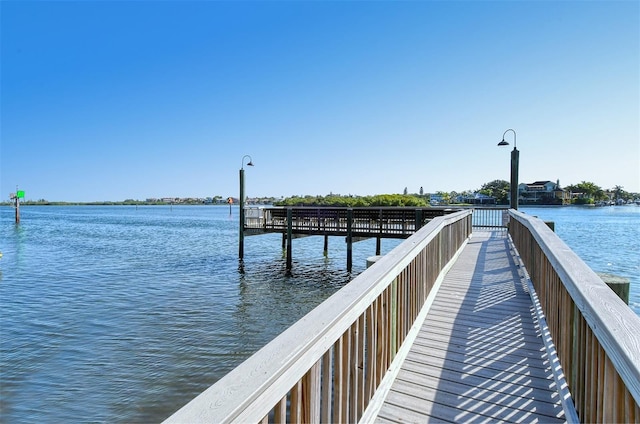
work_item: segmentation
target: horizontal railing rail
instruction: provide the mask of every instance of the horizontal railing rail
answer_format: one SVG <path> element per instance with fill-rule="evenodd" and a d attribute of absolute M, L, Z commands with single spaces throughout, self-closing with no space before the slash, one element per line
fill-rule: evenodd
<path fill-rule="evenodd" d="M 506 231 L 509 220 L 509 207 L 473 207 L 473 214 L 472 225 L 474 229 L 483 230 L 501 230 Z"/>
<path fill-rule="evenodd" d="M 168 418 L 166 422 L 356 422 L 361 418 L 410 330 L 415 332 L 424 316 L 423 307 L 444 272 L 465 244 L 471 233 L 471 211 L 462 211 L 434 218 L 412 236 L 355 278 L 348 284 L 216 383 Z"/>
<path fill-rule="evenodd" d="M 352 233 L 369 233 L 376 232 L 390 236 L 407 237 L 435 217 L 466 209 L 473 210 L 472 226 L 476 229 L 483 230 L 506 230 L 509 219 L 508 207 L 494 207 L 416 208 L 408 207 L 404 208 L 390 207 L 379 208 L 297 207 L 292 209 L 292 231 L 314 231 L 319 234 L 325 234 L 330 233 L 340 235 L 346 234 L 347 230 L 348 210 L 352 209 Z M 281 207 L 246 207 L 245 212 L 245 229 L 283 232 L 287 231 L 287 208 Z"/>
<path fill-rule="evenodd" d="M 260 230 L 266 232 L 286 232 L 288 228 L 288 212 L 291 214 L 291 230 L 295 233 L 335 235 L 346 235 L 350 233 L 355 236 L 375 236 L 403 238 L 408 237 L 435 217 L 446 215 L 460 210 L 460 208 L 440 208 L 426 207 L 422 208 L 410 207 L 358 207 L 354 208 L 340 207 L 270 207 L 266 208 L 247 208 L 245 215 L 245 230 Z"/>
<path fill-rule="evenodd" d="M 537 295 L 543 312 L 579 418 L 581 422 L 630 423 L 640 422 L 640 319 L 543 221 L 510 209 L 509 233 L 528 273 Z"/>

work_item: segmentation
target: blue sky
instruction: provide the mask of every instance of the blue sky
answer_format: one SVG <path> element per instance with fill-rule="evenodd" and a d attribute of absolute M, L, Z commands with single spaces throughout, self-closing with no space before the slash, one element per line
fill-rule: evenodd
<path fill-rule="evenodd" d="M 401 193 L 406 186 L 410 192 L 474 190 L 495 179 L 509 180 L 509 150 L 495 146 L 508 128 L 515 129 L 520 157 L 520 182 L 559 179 L 562 186 L 588 180 L 606 189 L 619 185 L 628 191 L 640 193 L 640 2 L 634 1 L 375 1 L 221 1 L 1 1 L 1 103 L 0 196 L 6 199 L 18 184 L 28 199 L 87 201 L 137 199 L 171 196 L 238 196 L 238 174 L 244 155 L 250 155 L 255 165 L 245 171 L 247 196 L 270 196 Z M 505 137 L 513 146 L 513 133 Z"/>

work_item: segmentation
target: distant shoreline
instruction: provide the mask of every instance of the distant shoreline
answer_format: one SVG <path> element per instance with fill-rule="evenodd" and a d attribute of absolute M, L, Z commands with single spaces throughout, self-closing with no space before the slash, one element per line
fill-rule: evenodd
<path fill-rule="evenodd" d="M 173 202 L 159 199 L 155 201 L 140 200 L 108 201 L 75 202 L 63 201 L 34 201 L 32 200 L 19 202 L 21 207 L 29 206 L 225 206 L 229 206 L 228 200 L 207 200 L 192 198 L 184 198 Z M 521 203 L 518 208 L 551 208 L 574 207 L 583 207 L 591 208 L 596 207 L 629 206 L 635 206 L 635 204 L 613 205 L 600 205 L 593 203 L 562 205 L 526 204 Z M 264 198 L 260 198 L 252 201 L 247 201 L 246 206 L 272 206 L 277 203 L 277 199 Z M 436 205 L 442 207 L 469 207 L 474 205 L 463 203 L 449 203 L 451 204 Z M 326 207 L 347 206 L 336 204 L 324 204 L 320 205 L 307 205 L 314 207 Z M 1 201 L 0 206 L 14 207 L 14 205 L 12 201 Z M 476 205 L 483 207 L 508 207 L 508 205 L 498 204 L 491 205 Z M 238 199 L 233 199 L 232 207 L 239 204 Z M 293 205 L 280 205 L 284 207 Z M 427 204 L 426 207 L 434 205 Z M 348 207 L 359 207 L 353 205 Z M 378 207 L 376 206 L 367 206 L 370 207 Z"/>
<path fill-rule="evenodd" d="M 140 203 L 118 202 L 28 202 L 20 203 L 20 207 L 33 206 L 43 207 L 52 206 L 213 206 L 228 207 L 229 203 L 164 203 L 158 202 L 154 203 L 138 202 Z M 518 208 L 538 208 L 542 209 L 549 208 L 564 208 L 568 207 L 585 208 L 617 207 L 622 206 L 637 206 L 635 205 L 614 205 L 600 206 L 593 204 L 554 205 L 544 205 L 528 204 L 524 205 L 520 204 Z M 274 206 L 270 203 L 247 203 L 246 206 Z M 440 206 L 461 207 L 469 207 L 474 205 L 466 204 L 452 204 L 450 205 L 442 205 Z M 0 202 L 0 207 L 14 207 L 13 202 Z M 508 205 L 483 205 L 480 207 L 504 207 Z M 233 203 L 231 206 L 237 207 L 239 203 Z"/>
<path fill-rule="evenodd" d="M 189 203 L 183 202 L 179 203 L 159 202 L 110 202 L 107 201 L 103 202 L 21 202 L 20 207 L 27 206 L 175 206 L 196 206 L 200 205 L 207 206 L 228 206 L 228 203 L 209 203 L 197 202 Z M 13 207 L 13 202 L 0 202 L 0 206 L 9 206 Z M 236 206 L 236 203 L 232 204 Z"/>

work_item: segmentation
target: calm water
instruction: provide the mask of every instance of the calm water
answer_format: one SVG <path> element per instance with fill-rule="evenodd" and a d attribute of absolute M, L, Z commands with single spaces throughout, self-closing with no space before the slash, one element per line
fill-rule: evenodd
<path fill-rule="evenodd" d="M 640 316 L 640 206 L 628 206 L 594 207 L 529 207 L 520 208 L 521 212 L 536 216 L 546 221 L 555 221 L 555 233 L 586 263 L 595 271 L 626 277 L 630 280 L 630 295 L 629 304 L 636 314 Z"/>
<path fill-rule="evenodd" d="M 0 421 L 9 423 L 60 422 L 160 422 L 284 330 L 364 269 L 367 257 L 375 254 L 375 240 L 355 243 L 352 274 L 346 272 L 346 246 L 342 238 L 329 238 L 329 256 L 324 258 L 322 237 L 297 238 L 293 244 L 294 271 L 287 275 L 279 234 L 246 237 L 244 268 L 239 267 L 237 239 L 239 211 L 235 207 L 230 217 L 228 206 L 66 207 L 21 207 L 21 225 L 15 226 L 12 207 L 0 207 L 0 337 Z M 392 249 L 400 241 L 382 240 L 383 254 Z"/>
<path fill-rule="evenodd" d="M 0 422 L 160 422 L 316 306 L 365 268 L 366 257 L 375 254 L 374 239 L 354 244 L 354 271 L 346 273 L 346 246 L 341 238 L 330 238 L 329 256 L 322 256 L 322 237 L 297 238 L 293 243 L 294 273 L 287 275 L 279 234 L 245 238 L 245 265 L 240 268 L 237 256 L 237 208 L 230 217 L 227 206 L 81 207 L 21 207 L 22 223 L 14 226 L 12 208 L 0 207 L 0 320 Z M 632 278 L 632 307 L 640 315 L 640 206 L 600 208 L 529 208 L 522 211 L 556 222 L 556 233 L 595 270 Z M 400 241 L 382 240 L 383 254 L 391 250 Z"/>

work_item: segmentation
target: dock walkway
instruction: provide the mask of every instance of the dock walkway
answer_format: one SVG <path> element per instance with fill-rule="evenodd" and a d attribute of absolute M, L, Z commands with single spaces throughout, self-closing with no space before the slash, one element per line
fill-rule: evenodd
<path fill-rule="evenodd" d="M 512 253 L 510 242 L 505 233 L 488 232 L 475 232 L 453 267 L 448 273 L 410 350 L 388 392 L 375 421 L 388 423 L 425 422 L 566 422 L 561 401 L 532 301 L 525 280 L 518 274 L 522 271 Z"/>
<path fill-rule="evenodd" d="M 448 422 L 482 423 L 507 422 L 565 422 L 640 423 L 640 319 L 541 219 L 513 210 L 493 210 L 490 215 L 502 219 L 503 226 L 477 218 L 477 210 L 464 210 L 431 219 L 411 236 L 245 361 L 168 418 L 166 423 L 305 422 L 365 423 Z"/>

